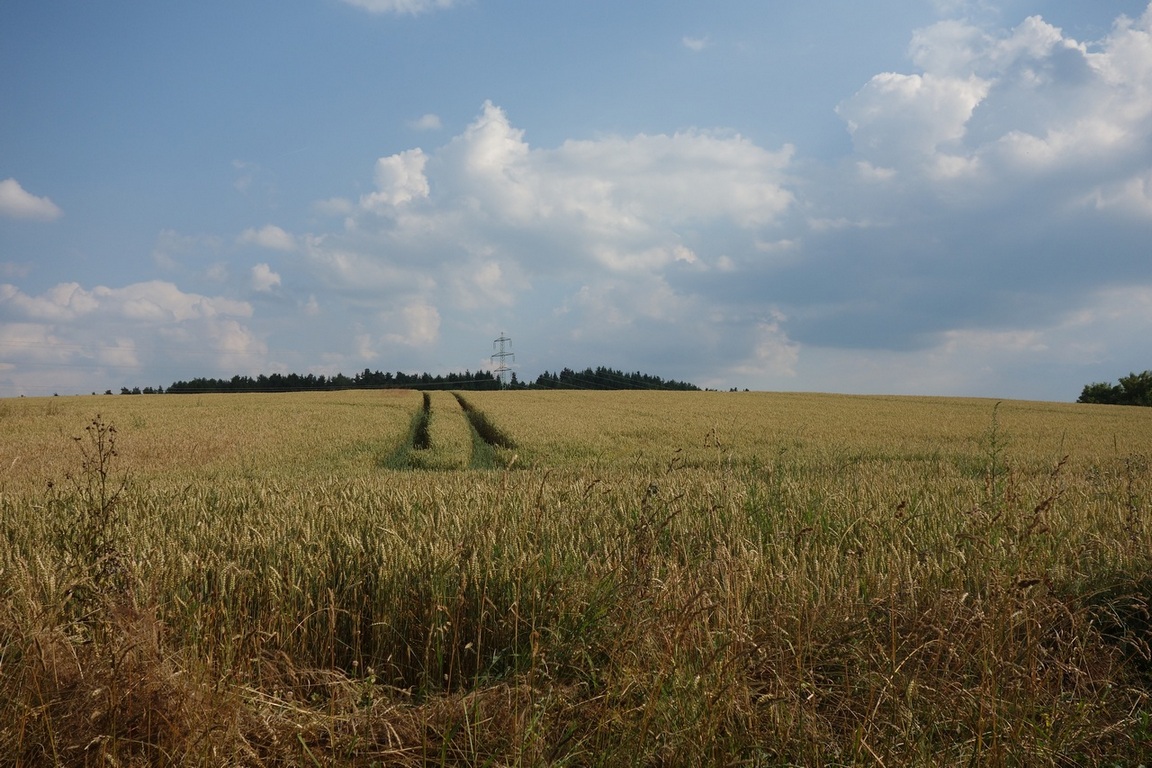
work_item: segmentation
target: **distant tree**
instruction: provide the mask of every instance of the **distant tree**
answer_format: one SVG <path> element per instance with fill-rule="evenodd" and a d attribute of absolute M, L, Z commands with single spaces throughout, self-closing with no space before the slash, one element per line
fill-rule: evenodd
<path fill-rule="evenodd" d="M 1152 406 L 1152 370 L 1147 370 L 1141 373 L 1132 373 L 1119 379 L 1119 383 L 1115 384 L 1101 382 L 1086 385 L 1077 401 L 1083 403 L 1147 406 Z"/>
<path fill-rule="evenodd" d="M 1104 382 L 1097 382 L 1085 386 L 1077 401 L 1078 403 L 1101 404 L 1117 404 L 1122 391 L 1119 385 L 1111 384 Z"/>
<path fill-rule="evenodd" d="M 340 390 L 360 388 L 397 388 L 451 390 L 499 390 L 502 382 L 492 371 L 483 370 L 433 375 L 427 372 L 416 374 L 381 372 L 366 368 L 352 377 L 339 373 L 327 378 L 323 376 L 273 373 L 269 375 L 261 374 L 255 377 L 236 375 L 229 379 L 201 378 L 173 382 L 166 391 L 171 394 L 218 392 L 278 392 L 312 390 Z M 508 388 L 525 389 L 587 389 L 610 390 L 633 389 L 699 390 L 695 385 L 638 372 L 627 373 L 601 366 L 578 371 L 565 367 L 558 373 L 544 372 L 533 382 L 523 382 L 513 372 Z M 146 394 L 166 392 L 163 387 L 143 389 Z M 140 388 L 129 389 L 124 387 L 121 394 L 140 394 Z"/>
<path fill-rule="evenodd" d="M 689 383 L 672 380 L 665 380 L 659 377 L 639 372 L 629 373 L 601 366 L 594 369 L 588 367 L 579 372 L 565 366 L 557 375 L 545 371 L 528 387 L 542 389 L 636 390 L 648 389 L 699 391 L 698 387 Z"/>

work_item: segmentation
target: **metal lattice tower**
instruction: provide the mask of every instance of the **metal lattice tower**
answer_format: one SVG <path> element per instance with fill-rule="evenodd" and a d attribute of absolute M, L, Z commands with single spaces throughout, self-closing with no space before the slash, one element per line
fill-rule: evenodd
<path fill-rule="evenodd" d="M 493 347 L 497 350 L 491 357 L 491 361 L 494 367 L 493 371 L 500 382 L 502 388 L 508 386 L 511 369 L 507 363 L 516 359 L 511 349 L 511 340 L 502 331 L 499 339 L 494 340 Z"/>

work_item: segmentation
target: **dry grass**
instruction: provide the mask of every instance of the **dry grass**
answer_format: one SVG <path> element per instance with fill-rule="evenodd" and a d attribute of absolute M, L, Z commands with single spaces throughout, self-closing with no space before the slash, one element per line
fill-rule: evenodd
<path fill-rule="evenodd" d="M 1152 410 L 1006 402 L 718 393 L 469 393 L 465 399 L 516 442 L 513 470 L 463 471 L 466 422 L 447 396 L 431 395 L 428 457 L 447 469 L 414 473 L 380 466 L 406 439 L 422 400 L 417 393 L 343 393 L 299 398 L 255 396 L 242 405 L 269 422 L 257 428 L 233 410 L 235 395 L 201 405 L 206 434 L 188 428 L 183 397 L 109 398 L 106 402 L 146 408 L 136 429 L 130 411 L 100 410 L 118 429 L 118 466 L 134 474 L 107 517 L 109 548 L 89 557 L 62 545 L 62 525 L 93 505 L 71 441 L 93 414 L 46 426 L 15 413 L 55 407 L 55 399 L 0 404 L 0 445 L 60 473 L 52 490 L 10 476 L 0 492 L 0 754 L 27 765 L 783 765 L 814 764 L 1135 765 L 1152 759 L 1149 505 Z M 187 467 L 180 456 L 201 448 L 145 453 L 131 444 L 164 445 L 178 424 L 189 444 L 248 445 L 255 451 Z"/>

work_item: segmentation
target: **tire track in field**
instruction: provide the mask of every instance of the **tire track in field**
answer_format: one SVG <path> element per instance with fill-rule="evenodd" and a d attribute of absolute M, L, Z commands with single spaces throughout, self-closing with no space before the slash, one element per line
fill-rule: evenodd
<path fill-rule="evenodd" d="M 515 449 L 516 445 L 512 438 L 491 422 L 483 412 L 477 409 L 459 393 L 453 392 L 467 419 L 474 434 L 472 456 L 470 466 L 474 468 L 487 468 L 510 467 L 516 456 L 507 453 Z"/>
<path fill-rule="evenodd" d="M 381 467 L 396 470 L 414 470 L 445 471 L 468 468 L 477 469 L 508 468 L 516 460 L 514 440 L 460 394 L 452 391 L 455 404 L 447 398 L 447 393 L 436 393 L 435 400 L 429 392 L 423 392 L 421 405 L 413 414 L 408 433 L 402 443 L 389 455 L 378 461 Z M 432 427 L 434 419 L 457 419 L 463 417 L 467 433 L 453 432 L 452 428 L 445 430 L 444 425 L 450 422 L 437 421 L 438 427 Z"/>
<path fill-rule="evenodd" d="M 420 453 L 426 453 L 431 447 L 429 427 L 431 416 L 431 397 L 426 391 L 423 395 L 421 407 L 413 414 L 408 433 L 404 441 L 399 444 L 391 454 L 379 460 L 379 465 L 384 468 L 401 470 L 421 468 L 422 464 Z"/>
<path fill-rule="evenodd" d="M 432 443 L 429 428 L 431 417 L 431 398 L 428 392 L 424 392 L 422 408 L 417 414 L 413 424 L 412 447 L 416 450 L 428 450 L 432 448 Z"/>

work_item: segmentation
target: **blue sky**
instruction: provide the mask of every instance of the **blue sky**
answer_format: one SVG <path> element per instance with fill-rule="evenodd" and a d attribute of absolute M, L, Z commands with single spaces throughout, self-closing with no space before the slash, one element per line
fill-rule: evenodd
<path fill-rule="evenodd" d="M 560 368 L 608 365 L 716 387 L 1074 400 L 1084 384 L 1152 368 L 1152 5 L 1139 1 L 1025 0 L 754 0 L 549 3 L 502 0 L 251 0 L 232 2 L 10 0 L 0 6 L 0 396 L 62 394 L 159 385 L 199 376 L 380 370 L 438 373 L 489 368 L 494 338 L 509 335 L 521 378 Z"/>

